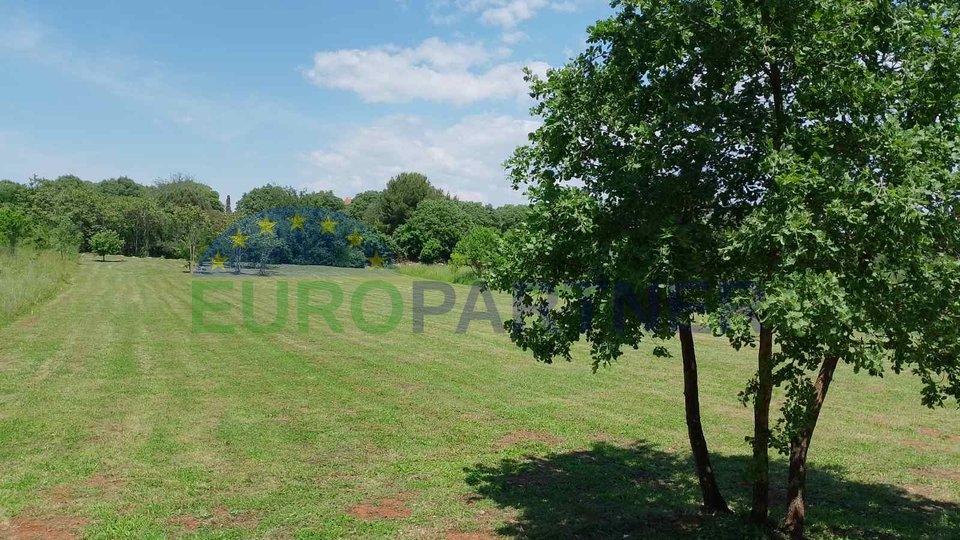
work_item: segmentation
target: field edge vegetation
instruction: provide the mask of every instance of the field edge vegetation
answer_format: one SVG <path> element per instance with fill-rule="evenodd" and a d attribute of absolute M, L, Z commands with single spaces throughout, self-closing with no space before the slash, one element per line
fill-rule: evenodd
<path fill-rule="evenodd" d="M 79 265 L 79 258 L 77 254 L 60 254 L 46 250 L 40 250 L 24 247 L 12 253 L 7 250 L 0 251 L 0 327 L 6 325 L 53 298 L 68 286 Z"/>

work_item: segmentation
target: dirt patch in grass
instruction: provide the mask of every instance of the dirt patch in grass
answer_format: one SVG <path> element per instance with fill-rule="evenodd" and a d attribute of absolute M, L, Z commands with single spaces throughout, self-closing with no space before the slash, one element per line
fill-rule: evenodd
<path fill-rule="evenodd" d="M 253 515 L 247 512 L 241 512 L 233 513 L 223 507 L 217 507 L 213 509 L 213 515 L 206 521 L 220 528 L 254 529 L 258 526 L 259 520 Z"/>
<path fill-rule="evenodd" d="M 407 504 L 411 494 L 401 493 L 394 497 L 382 499 L 376 501 L 366 502 L 353 506 L 347 509 L 348 514 L 359 519 L 370 521 L 374 520 L 397 519 L 407 518 L 412 515 L 412 511 Z"/>
<path fill-rule="evenodd" d="M 75 494 L 71 488 L 63 486 L 60 486 L 49 489 L 47 493 L 48 497 L 57 504 L 69 504 L 74 500 Z"/>
<path fill-rule="evenodd" d="M 193 516 L 186 515 L 184 516 L 177 516 L 169 519 L 168 522 L 171 526 L 177 527 L 189 532 L 196 531 L 202 524 L 201 520 Z"/>
<path fill-rule="evenodd" d="M 245 512 L 239 512 L 233 513 L 224 507 L 221 506 L 213 508 L 210 515 L 202 518 L 192 515 L 175 516 L 167 521 L 171 526 L 178 527 L 188 532 L 195 531 L 202 527 L 209 527 L 219 529 L 240 529 L 249 530 L 254 529 L 259 525 L 259 520 L 252 514 Z"/>
<path fill-rule="evenodd" d="M 940 492 L 934 486 L 919 484 L 907 484 L 903 486 L 904 490 L 911 495 L 925 499 L 929 499 L 931 503 L 935 504 L 935 500 L 940 498 Z"/>
<path fill-rule="evenodd" d="M 546 432 L 522 431 L 516 431 L 502 437 L 496 441 L 495 446 L 499 449 L 504 449 L 515 444 L 533 442 L 543 443 L 549 446 L 555 445 L 561 443 L 563 439 Z"/>
<path fill-rule="evenodd" d="M 910 471 L 920 477 L 936 479 L 945 479 L 956 482 L 960 482 L 960 470 L 939 468 L 915 468 Z"/>
<path fill-rule="evenodd" d="M 109 476 L 102 474 L 95 474 L 86 481 L 86 486 L 104 490 L 114 490 L 119 489 L 125 486 L 127 482 L 123 479 Z"/>
<path fill-rule="evenodd" d="M 624 436 L 613 435 L 605 433 L 597 433 L 591 436 L 591 440 L 595 443 L 604 443 L 619 446 L 629 446 L 633 441 L 631 438 Z"/>
<path fill-rule="evenodd" d="M 945 441 L 951 443 L 960 443 L 960 435 L 943 433 L 933 428 L 926 427 L 922 427 L 917 431 L 925 437 Z"/>
<path fill-rule="evenodd" d="M 79 537 L 81 530 L 90 522 L 86 519 L 78 516 L 57 515 L 44 517 L 14 517 L 7 526 L 0 525 L 0 537 L 7 538 L 11 540 L 73 540 Z"/>
<path fill-rule="evenodd" d="M 921 450 L 928 450 L 933 448 L 932 444 L 914 440 L 905 439 L 898 441 L 903 445 L 914 449 Z"/>
<path fill-rule="evenodd" d="M 93 475 L 83 483 L 87 487 L 99 491 L 103 497 L 116 497 L 128 482 L 124 479 L 98 473 Z"/>

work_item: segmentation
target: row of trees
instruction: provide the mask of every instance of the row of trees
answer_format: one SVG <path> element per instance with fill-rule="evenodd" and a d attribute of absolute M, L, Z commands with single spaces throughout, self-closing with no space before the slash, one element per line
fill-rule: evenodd
<path fill-rule="evenodd" d="M 501 233 L 511 230 L 524 219 L 527 207 L 519 205 L 507 205 L 496 208 L 476 202 L 461 201 L 433 186 L 426 176 L 408 171 L 391 178 L 383 190 L 364 191 L 354 196 L 347 205 L 331 192 L 307 193 L 293 188 L 270 184 L 250 191 L 237 202 L 236 211 L 242 214 L 255 214 L 273 208 L 296 206 L 316 206 L 342 212 L 382 233 L 391 245 L 392 251 L 407 259 L 429 263 L 449 261 L 458 242 L 474 229 L 483 228 Z"/>
<path fill-rule="evenodd" d="M 924 383 L 920 400 L 929 407 L 960 399 L 960 186 L 960 10 L 951 2 L 819 0 L 720 2 L 709 0 L 631 0 L 619 2 L 618 14 L 591 27 L 588 50 L 542 79 L 529 76 L 542 125 L 508 162 L 517 188 L 525 184 L 532 203 L 521 241 L 503 243 L 503 261 L 489 277 L 496 287 L 514 292 L 517 283 L 540 284 L 539 289 L 520 289 L 521 320 L 508 325 L 513 339 L 545 362 L 570 357 L 571 345 L 586 334 L 596 366 L 616 360 L 623 350 L 651 337 L 679 338 L 688 433 L 705 509 L 716 513 L 729 511 L 714 474 L 699 411 L 697 361 L 690 323 L 707 306 L 712 327 L 735 347 L 756 346 L 757 370 L 741 397 L 754 411 L 752 521 L 766 525 L 769 513 L 768 448 L 774 448 L 789 456 L 788 504 L 784 526 L 795 539 L 804 534 L 807 457 L 835 370 L 841 362 L 872 375 L 910 370 Z M 671 317 L 629 316 L 620 327 L 616 314 L 637 306 L 625 304 L 618 283 L 645 297 L 650 283 L 660 284 L 659 296 L 684 296 Z M 682 290 L 690 282 L 752 284 L 746 290 Z M 775 386 L 785 389 L 780 419 L 771 426 L 771 400 Z M 748 313 L 762 324 L 758 337 L 749 323 Z M 562 300 L 546 303 L 547 292 Z"/>
<path fill-rule="evenodd" d="M 232 218 L 225 213 L 218 194 L 209 187 L 183 175 L 176 175 L 146 187 L 124 176 L 95 183 L 67 175 L 52 180 L 35 177 L 26 184 L 0 180 L 0 216 L 8 216 L 6 220 L 0 218 L 0 234 L 11 249 L 21 242 L 29 242 L 41 248 L 55 248 L 62 252 L 79 249 L 93 251 L 92 239 L 100 232 L 109 231 L 116 234 L 121 242 L 109 244 L 125 255 L 178 257 L 189 253 L 191 243 L 195 246 L 210 239 L 215 230 L 226 227 Z M 18 227 L 3 224 L 11 222 L 10 216 L 15 216 Z"/>
<path fill-rule="evenodd" d="M 402 173 L 390 180 L 382 191 L 366 191 L 358 194 L 347 203 L 330 191 L 308 192 L 269 183 L 245 193 L 236 203 L 235 212 L 222 204 L 216 191 L 188 176 L 177 174 L 146 187 L 125 176 L 93 183 L 74 176 L 64 176 L 51 180 L 34 177 L 26 184 L 0 180 L 0 241 L 11 249 L 24 242 L 64 253 L 73 250 L 95 251 L 91 241 L 98 232 L 109 231 L 115 232 L 121 242 L 109 244 L 125 255 L 182 258 L 194 263 L 211 240 L 238 220 L 275 208 L 313 207 L 342 212 L 366 224 L 383 236 L 394 252 L 408 259 L 435 262 L 448 260 L 459 240 L 477 226 L 499 231 L 509 230 L 524 218 L 525 206 L 511 205 L 496 208 L 478 203 L 460 201 L 433 186 L 425 176 L 415 173 Z"/>

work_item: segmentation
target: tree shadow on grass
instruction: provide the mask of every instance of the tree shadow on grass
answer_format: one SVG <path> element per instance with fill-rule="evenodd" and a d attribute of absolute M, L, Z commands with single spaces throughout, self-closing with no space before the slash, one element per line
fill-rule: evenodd
<path fill-rule="evenodd" d="M 527 538 L 764 538 L 764 532 L 746 523 L 741 515 L 711 516 L 699 514 L 699 492 L 689 459 L 657 449 L 643 442 L 624 447 L 598 442 L 588 450 L 519 459 L 504 459 L 496 466 L 477 465 L 467 470 L 467 482 L 480 496 L 491 500 L 501 507 L 517 509 L 518 518 L 496 531 L 508 537 Z M 838 470 L 813 469 L 808 471 L 808 532 L 812 538 L 866 538 L 891 539 L 956 537 L 960 528 L 960 505 L 936 501 L 910 493 L 896 486 L 857 483 L 843 479 Z M 737 510 L 746 511 L 749 505 L 748 456 L 713 456 L 713 462 L 725 493 Z M 785 485 L 786 469 L 781 462 L 771 464 L 772 484 Z M 783 490 L 771 491 L 771 504 L 781 513 L 786 500 Z M 781 519 L 780 513 L 772 515 L 773 520 Z"/>

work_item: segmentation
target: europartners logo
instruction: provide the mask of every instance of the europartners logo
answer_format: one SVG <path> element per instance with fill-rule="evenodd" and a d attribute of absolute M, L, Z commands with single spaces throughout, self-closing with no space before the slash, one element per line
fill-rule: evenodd
<path fill-rule="evenodd" d="M 408 295 L 402 294 L 400 288 L 388 281 L 379 279 L 364 279 L 347 294 L 339 282 L 332 280 L 274 280 L 272 296 L 264 283 L 244 278 L 237 287 L 236 280 L 195 280 L 192 287 L 192 320 L 194 333 L 235 333 L 242 330 L 254 333 L 271 333 L 289 330 L 292 325 L 300 333 L 312 332 L 317 323 L 321 331 L 343 333 L 347 324 L 366 334 L 383 334 L 394 331 L 407 331 L 402 325 L 408 308 L 404 298 L 411 298 L 409 331 L 417 335 L 424 332 L 427 318 L 452 314 L 457 303 L 458 289 L 447 283 L 432 281 L 412 281 Z M 688 287 L 671 287 L 666 309 L 649 297 L 646 306 L 630 287 L 618 285 L 612 289 L 612 311 L 603 310 L 612 318 L 614 332 L 623 333 L 630 318 L 648 329 L 663 328 L 664 323 L 675 328 L 683 317 L 692 313 L 705 313 L 705 304 L 683 300 L 680 292 Z M 507 327 L 493 295 L 489 289 L 475 285 L 469 288 L 459 287 L 461 293 L 466 292 L 466 299 L 459 311 L 454 333 L 468 333 L 473 323 L 488 324 L 494 333 L 503 333 Z M 550 311 L 561 303 L 557 296 L 536 288 L 536 300 L 530 301 L 531 287 L 518 285 L 512 298 L 512 317 L 509 321 L 511 332 L 519 332 L 530 318 L 550 319 Z M 591 331 L 596 313 L 592 299 L 584 298 L 578 303 L 582 333 Z M 723 295 L 734 289 L 755 292 L 747 285 L 738 283 L 719 287 Z M 241 322 L 228 324 L 209 320 L 215 317 L 237 320 L 237 314 Z M 692 284 L 701 293 L 707 284 Z M 295 306 L 290 305 L 291 292 L 295 298 Z M 257 320 L 272 317 L 268 324 Z M 651 285 L 650 291 L 659 290 L 659 286 Z"/>
<path fill-rule="evenodd" d="M 195 279 L 192 285 L 192 320 L 194 333 L 234 333 L 241 330 L 257 333 L 282 332 L 294 324 L 298 332 L 310 332 L 312 324 L 321 323 L 326 331 L 341 333 L 349 323 L 363 333 L 378 334 L 400 330 L 407 308 L 404 298 L 410 298 L 410 332 L 423 334 L 427 318 L 449 315 L 457 305 L 458 289 L 447 283 L 432 281 L 412 281 L 407 295 L 381 274 L 394 258 L 388 244 L 376 230 L 342 213 L 314 207 L 290 207 L 270 210 L 238 220 L 212 242 L 194 270 Z M 653 283 L 642 292 L 624 283 L 611 284 L 601 283 L 564 285 L 582 292 L 576 301 L 583 332 L 590 332 L 596 314 L 596 301 L 603 298 L 612 309 L 602 310 L 613 319 L 613 331 L 624 332 L 629 316 L 648 328 L 674 326 L 688 313 L 706 313 L 706 304 L 699 300 L 719 290 L 721 308 L 731 305 L 734 293 L 758 300 L 760 295 L 749 282 L 726 283 L 715 286 L 700 281 L 662 286 Z M 554 285 L 516 283 L 513 289 L 510 330 L 517 333 L 530 318 L 548 319 L 561 300 Z M 474 323 L 488 324 L 495 333 L 505 332 L 505 321 L 490 290 L 476 285 L 468 288 L 453 332 L 466 334 Z M 311 273 L 336 274 L 335 279 L 259 280 L 250 276 L 301 274 L 305 268 Z M 210 276 L 226 277 L 247 276 L 243 279 L 209 280 Z M 273 320 L 265 324 L 257 320 L 272 312 Z M 223 319 L 235 319 L 239 313 L 240 323 L 226 324 Z M 273 298 L 267 293 L 268 283 L 275 289 Z M 295 306 L 290 306 L 291 292 L 295 298 Z M 349 296 L 342 285 L 348 283 Z"/>

